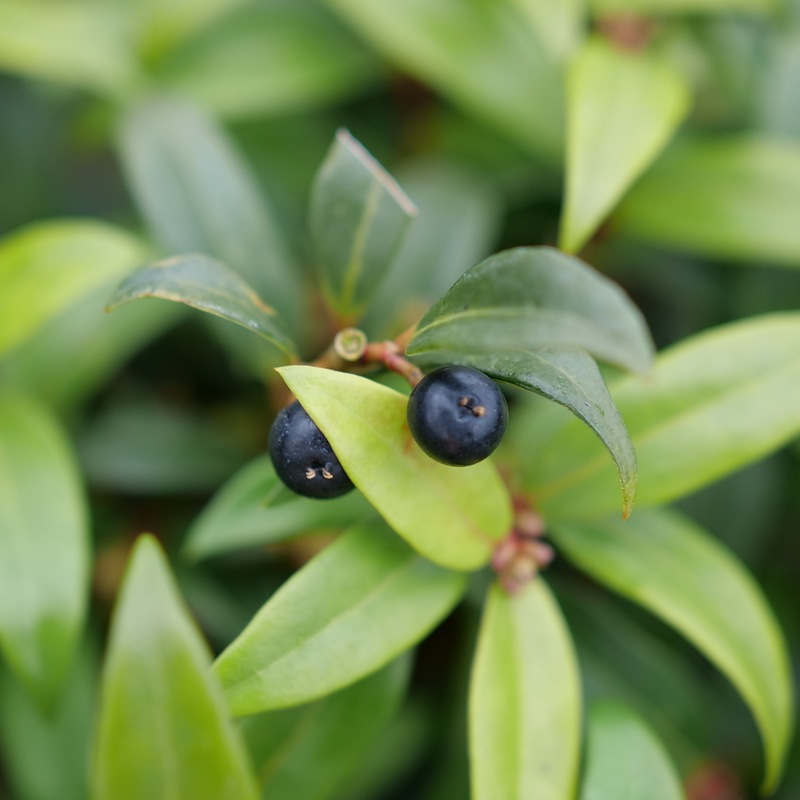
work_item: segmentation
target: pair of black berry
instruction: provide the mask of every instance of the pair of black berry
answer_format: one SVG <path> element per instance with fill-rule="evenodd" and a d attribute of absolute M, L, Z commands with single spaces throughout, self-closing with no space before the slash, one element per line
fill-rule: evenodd
<path fill-rule="evenodd" d="M 481 372 L 464 366 L 447 366 L 436 369 L 422 378 L 412 392 L 408 402 L 407 419 L 411 433 L 419 446 L 432 459 L 450 466 L 469 466 L 485 459 L 498 446 L 507 425 L 507 407 L 504 397 L 495 383 Z M 279 413 L 271 428 L 268 449 L 278 476 L 292 490 L 302 495 L 322 499 L 336 498 L 351 490 L 353 486 L 326 438 L 299 403 L 295 401 Z"/>

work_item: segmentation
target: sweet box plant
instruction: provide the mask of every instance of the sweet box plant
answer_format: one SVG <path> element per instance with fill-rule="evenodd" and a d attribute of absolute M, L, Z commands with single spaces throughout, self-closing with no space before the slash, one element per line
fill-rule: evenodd
<path fill-rule="evenodd" d="M 622 0 L 477 2 L 361 0 L 226 3 L 0 0 L 0 63 L 7 69 L 93 94 L 72 134 L 90 141 L 114 138 L 124 179 L 144 229 L 86 218 L 40 220 L 0 240 L 0 723 L 0 743 L 8 782 L 21 799 L 265 798 L 355 800 L 384 796 L 399 776 L 424 775 L 424 796 L 486 800 L 678 800 L 683 776 L 723 749 L 706 730 L 717 707 L 698 690 L 698 662 L 722 673 L 749 709 L 763 743 L 763 763 L 737 764 L 769 794 L 781 786 L 792 738 L 794 698 L 787 644 L 763 592 L 741 560 L 699 523 L 672 505 L 788 444 L 800 434 L 800 317 L 781 296 L 770 312 L 708 327 L 657 353 L 643 316 L 624 290 L 587 262 L 614 269 L 618 238 L 646 249 L 620 252 L 663 281 L 651 284 L 689 314 L 704 290 L 671 261 L 659 272 L 664 248 L 715 259 L 800 264 L 796 219 L 800 147 L 763 132 L 794 129 L 782 102 L 793 50 L 759 22 L 695 17 L 731 6 L 764 13 L 767 0 L 637 0 L 635 15 Z M 382 81 L 377 52 L 452 102 L 407 137 L 460 152 L 476 151 L 508 195 L 565 183 L 557 230 L 531 231 L 485 260 L 490 200 L 463 173 L 424 163 L 420 207 L 349 132 L 340 128 L 314 180 L 303 124 L 292 125 L 267 171 L 285 169 L 286 196 L 265 200 L 252 169 L 217 120 L 312 110 L 372 90 Z M 253 459 L 197 422 L 140 404 L 95 414 L 92 397 L 135 353 L 181 324 L 199 372 L 249 377 L 247 411 L 228 422 L 261 450 Z M 468 468 L 437 463 L 420 450 L 408 425 L 408 393 L 423 373 L 452 365 L 474 368 L 503 388 L 509 403 L 509 428 L 494 455 Z M 356 488 L 329 501 L 299 496 L 281 484 L 266 449 L 268 425 L 296 398 L 318 427 Z M 129 504 L 125 525 L 136 541 L 94 555 L 89 531 L 112 527 L 118 507 L 107 498 L 122 485 L 135 495 L 218 489 L 199 515 L 169 508 L 178 522 L 148 519 L 146 504 Z M 730 57 L 768 37 L 776 53 L 758 113 Z M 293 183 L 312 184 L 307 222 L 300 223 Z M 430 674 L 451 693 L 440 703 L 420 702 Z M 122 477 L 113 444 L 122 440 L 133 454 Z M 209 565 L 224 562 L 234 577 L 223 590 Z M 93 422 L 79 440 L 80 465 L 70 438 L 86 416 Z M 179 550 L 161 528 L 186 528 Z M 689 131 L 670 144 L 696 105 Z M 384 94 L 403 97 L 405 77 Z"/>

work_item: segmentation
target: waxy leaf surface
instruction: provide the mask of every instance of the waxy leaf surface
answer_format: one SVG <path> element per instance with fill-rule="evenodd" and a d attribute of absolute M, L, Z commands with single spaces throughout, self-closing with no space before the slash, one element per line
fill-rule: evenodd
<path fill-rule="evenodd" d="M 224 686 L 233 715 L 244 715 L 306 703 L 342 688 L 380 668 L 425 637 L 454 607 L 466 588 L 466 576 L 436 566 L 413 551 L 379 519 L 357 525 L 305 565 L 274 594 L 235 641 L 217 659 L 214 670 Z"/>
<path fill-rule="evenodd" d="M 262 455 L 246 465 L 221 488 L 194 522 L 188 534 L 184 552 L 192 558 L 203 558 L 233 549 L 276 543 L 313 530 L 346 527 L 373 512 L 372 507 L 357 490 L 332 500 L 318 500 L 297 495 L 283 485 L 276 474 L 269 455 Z"/>
<path fill-rule="evenodd" d="M 650 800 L 684 800 L 685 797 L 679 776 L 662 743 L 638 715 L 619 703 L 604 701 L 593 706 L 589 716 L 587 752 L 587 764 L 579 800 L 640 800 L 646 797 Z"/>
<path fill-rule="evenodd" d="M 677 499 L 772 452 L 800 433 L 800 314 L 790 313 L 759 316 L 708 330 L 660 353 L 651 376 L 645 379 L 628 378 L 611 386 L 611 394 L 625 421 L 636 449 L 639 469 L 637 507 L 655 505 Z M 616 477 L 599 442 L 588 436 L 578 423 L 543 415 L 530 426 L 530 439 L 523 433 L 514 442 L 521 457 L 521 481 L 547 516 L 554 518 L 596 518 L 613 512 L 617 504 Z M 526 456 L 535 448 L 536 458 Z"/>
<path fill-rule="evenodd" d="M 275 310 L 260 299 L 253 289 L 223 264 L 206 256 L 194 254 L 174 257 L 139 270 L 125 280 L 109 298 L 106 306 L 109 311 L 133 300 L 144 297 L 156 297 L 182 303 L 231 321 L 258 334 L 282 350 L 285 355 L 291 357 L 294 353 L 294 346 Z"/>
<path fill-rule="evenodd" d="M 567 161 L 566 196 L 560 239 L 562 248 L 569 252 L 578 252 L 635 179 L 645 170 L 665 146 L 688 111 L 690 98 L 689 89 L 683 76 L 665 60 L 646 51 L 634 54 L 622 51 L 598 36 L 589 39 L 570 65 L 567 95 Z"/>
<path fill-rule="evenodd" d="M 458 570 L 476 569 L 489 561 L 494 544 L 509 532 L 512 523 L 510 501 L 505 488 L 492 463 L 488 460 L 467 468 L 448 467 L 431 460 L 419 448 L 410 433 L 406 418 L 407 398 L 398 392 L 359 376 L 307 366 L 293 366 L 279 369 L 286 383 L 328 440 L 354 484 L 394 529 L 422 554 L 436 563 Z"/>
<path fill-rule="evenodd" d="M 517 349 L 542 350 L 581 349 L 600 359 L 636 372 L 646 372 L 652 359 L 653 347 L 643 316 L 620 287 L 578 259 L 548 247 L 526 247 L 507 250 L 492 256 L 466 272 L 422 318 L 407 349 L 410 356 L 438 350 L 475 354 Z"/>
<path fill-rule="evenodd" d="M 101 708 L 96 738 L 92 785 L 95 800 L 255 800 L 258 791 L 242 743 L 227 716 L 224 699 L 214 676 L 208 672 L 212 656 L 183 603 L 163 553 L 153 537 L 140 536 L 134 548 L 114 613 L 102 681 Z"/>
<path fill-rule="evenodd" d="M 386 667 L 350 686 L 313 703 L 293 708 L 271 711 L 245 718 L 242 723 L 241 730 L 258 774 L 264 800 L 326 800 L 340 796 L 343 788 L 355 778 L 372 746 L 396 712 L 406 693 L 412 660 L 408 653 Z"/>
<path fill-rule="evenodd" d="M 626 523 L 616 520 L 580 523 L 556 522 L 549 531 L 557 547 L 574 563 L 597 580 L 648 609 L 681 632 L 731 680 L 749 706 L 760 729 L 766 753 L 765 792 L 774 789 L 780 777 L 793 725 L 793 687 L 786 645 L 772 611 L 758 586 L 742 564 L 724 547 L 690 519 L 672 510 L 637 511 Z"/>
<path fill-rule="evenodd" d="M 497 583 L 490 590 L 481 626 L 473 668 L 469 697 L 469 739 L 472 800 L 570 800 L 574 795 L 579 763 L 581 703 L 579 674 L 570 636 L 556 603 L 543 579 L 539 577 L 514 596 L 508 596 Z"/>
<path fill-rule="evenodd" d="M 332 147 L 317 174 L 312 191 L 309 225 L 318 271 L 326 297 L 334 310 L 346 319 L 357 316 L 380 286 L 416 212 L 416 208 L 396 182 L 351 134 L 343 129 L 338 131 Z"/>
<path fill-rule="evenodd" d="M 75 650 L 85 618 L 90 570 L 89 530 L 85 497 L 76 462 L 65 434 L 46 410 L 27 398 L 3 396 L 0 400 L 0 648 L 16 675 L 43 709 L 50 709 L 57 699 Z"/>

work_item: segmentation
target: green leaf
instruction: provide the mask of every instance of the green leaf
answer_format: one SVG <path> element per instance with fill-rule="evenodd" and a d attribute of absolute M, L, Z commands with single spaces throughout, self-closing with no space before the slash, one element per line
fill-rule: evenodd
<path fill-rule="evenodd" d="M 332 308 L 344 318 L 357 317 L 380 286 L 411 222 L 418 211 L 396 182 L 350 133 L 340 128 L 330 150 L 316 176 L 312 190 L 309 225 L 316 258 L 316 264 L 325 294 Z"/>
<path fill-rule="evenodd" d="M 192 559 L 200 559 L 233 549 L 276 543 L 313 530 L 345 527 L 351 525 L 371 512 L 371 506 L 357 490 L 332 500 L 317 500 L 296 495 L 284 486 L 277 477 L 269 455 L 262 455 L 250 462 L 233 476 L 217 493 L 196 519 L 189 530 L 183 552 Z"/>
<path fill-rule="evenodd" d="M 789 140 L 731 136 L 687 139 L 670 150 L 627 196 L 614 218 L 616 229 L 622 234 L 693 252 L 737 262 L 771 263 L 779 266 L 800 267 L 800 232 L 795 223 L 800 211 L 800 145 Z"/>
<path fill-rule="evenodd" d="M 765 793 L 774 789 L 780 777 L 793 725 L 793 693 L 789 660 L 781 631 L 763 594 L 743 565 L 727 550 L 692 521 L 672 510 L 640 511 L 625 523 L 613 520 L 588 523 L 554 522 L 549 533 L 558 547 L 583 570 L 626 597 L 642 605 L 684 634 L 729 678 L 752 710 L 762 735 L 766 754 Z"/>
<path fill-rule="evenodd" d="M 21 343 L 51 317 L 79 298 L 114 278 L 118 279 L 147 257 L 148 253 L 140 241 L 119 228 L 100 222 L 84 220 L 60 220 L 35 223 L 0 241 L 0 354 Z"/>
<path fill-rule="evenodd" d="M 466 589 L 466 577 L 432 564 L 414 552 L 381 521 L 377 520 L 356 526 L 305 565 L 270 598 L 239 637 L 222 654 L 215 663 L 215 672 L 223 684 L 233 715 L 245 715 L 276 708 L 283 708 L 313 700 L 349 685 L 380 668 L 425 637 L 453 608 Z"/>
<path fill-rule="evenodd" d="M 40 706 L 46 709 L 54 705 L 70 665 L 85 618 L 90 570 L 89 534 L 85 498 L 76 463 L 64 433 L 46 411 L 29 399 L 1 396 L 0 401 L 0 647 L 13 670 Z"/>
<path fill-rule="evenodd" d="M 162 550 L 151 536 L 141 536 L 134 548 L 114 613 L 102 682 L 101 711 L 96 735 L 92 787 L 94 800 L 167 800 L 254 800 L 258 794 L 242 743 L 227 718 L 225 703 L 214 677 L 209 674 L 210 653 L 180 597 Z"/>
<path fill-rule="evenodd" d="M 343 787 L 355 777 L 376 736 L 380 735 L 391 717 L 396 713 L 406 691 L 410 674 L 411 658 L 403 656 L 383 669 L 342 690 L 314 703 L 299 707 L 272 711 L 246 718 L 241 729 L 259 776 L 263 797 L 273 800 L 325 800 L 337 796 Z"/>
<path fill-rule="evenodd" d="M 512 525 L 510 503 L 506 490 L 490 460 L 458 470 L 429 459 L 414 442 L 406 421 L 407 398 L 400 393 L 359 376 L 307 366 L 282 367 L 279 371 L 291 390 L 329 441 L 354 484 L 395 530 L 423 555 L 442 566 L 460 570 L 476 569 L 487 562 L 497 541 L 508 533 Z"/>
<path fill-rule="evenodd" d="M 375 85 L 380 78 L 380 68 L 374 57 L 330 12 L 315 3 L 296 0 L 290 3 L 249 4 L 231 14 L 169 57 L 157 67 L 158 81 L 168 89 L 192 98 L 219 115 L 235 118 L 303 111 L 350 98 Z"/>
<path fill-rule="evenodd" d="M 521 349 L 536 351 L 582 349 L 596 357 L 633 371 L 646 372 L 651 364 L 653 346 L 642 315 L 620 287 L 576 258 L 547 247 L 526 247 L 507 250 L 492 256 L 466 272 L 423 317 L 407 349 L 411 356 L 438 350 L 472 354 Z"/>
<path fill-rule="evenodd" d="M 581 800 L 640 800 L 646 796 L 649 800 L 684 800 L 685 796 L 677 772 L 661 742 L 638 715 L 620 703 L 606 701 L 593 706 L 590 713 L 587 751 L 587 765 L 580 795 Z"/>
<path fill-rule="evenodd" d="M 567 97 L 567 160 L 566 193 L 560 238 L 560 246 L 569 252 L 578 252 L 633 182 L 651 163 L 666 145 L 689 110 L 690 92 L 683 75 L 663 58 L 649 52 L 625 53 L 598 36 L 590 39 L 570 64 Z"/>
<path fill-rule="evenodd" d="M 709 13 L 740 10 L 747 11 L 770 11 L 775 10 L 776 3 L 772 0 L 591 0 L 592 9 L 596 15 L 611 14 L 616 12 L 633 11 L 642 14 L 664 14 L 671 13 L 680 14 L 705 12 Z"/>
<path fill-rule="evenodd" d="M 175 304 L 157 303 L 136 303 L 109 315 L 104 312 L 105 301 L 119 282 L 117 277 L 91 293 L 82 297 L 44 323 L 36 332 L 4 358 L 0 367 L 0 387 L 35 397 L 61 413 L 72 410 L 98 389 L 133 355 L 162 334 L 180 319 L 184 310 Z"/>
<path fill-rule="evenodd" d="M 708 330 L 660 353 L 651 376 L 644 380 L 628 378 L 611 387 L 611 392 L 635 445 L 639 469 L 637 507 L 657 505 L 677 499 L 778 449 L 800 433 L 800 314 L 768 314 Z M 599 442 L 588 436 L 580 425 L 564 419 L 561 425 L 550 416 L 543 415 L 513 441 L 520 458 L 521 482 L 547 517 L 583 519 L 612 514 L 617 504 L 616 477 Z"/>
<path fill-rule="evenodd" d="M 134 199 L 143 217 L 169 254 L 199 252 L 218 259 L 232 269 L 292 325 L 298 322 L 299 272 L 290 255 L 270 208 L 226 134 L 211 118 L 190 104 L 175 98 L 154 98 L 134 107 L 124 116 L 119 139 L 120 155 Z"/>
<path fill-rule="evenodd" d="M 473 669 L 469 698 L 469 728 L 472 800 L 570 800 L 574 795 L 579 763 L 581 701 L 578 669 L 569 634 L 559 610 L 544 580 L 539 577 L 515 596 L 508 596 L 497 583 L 490 590 L 482 622 Z"/>
<path fill-rule="evenodd" d="M 391 0 L 326 0 L 327 4 L 338 11 L 375 46 L 402 69 L 438 90 L 452 101 L 497 127 L 537 155 L 558 156 L 562 148 L 563 126 L 562 67 L 549 55 L 547 47 L 533 37 L 527 18 L 509 3 L 483 2 L 464 2 L 460 0 L 405 0 L 401 3 Z"/>
<path fill-rule="evenodd" d="M 137 75 L 132 34 L 124 4 L 99 3 L 82 0 L 0 0 L 0 68 L 26 75 L 108 94 L 115 95 L 128 88 Z"/>
<path fill-rule="evenodd" d="M 616 466 L 623 497 L 623 519 L 630 515 L 636 491 L 637 471 L 636 452 L 623 420 L 593 359 L 581 350 L 573 352 L 509 350 L 490 354 L 468 355 L 460 353 L 435 353 L 437 365 L 459 364 L 477 369 L 497 381 L 503 381 L 533 392 L 563 405 L 595 432 L 612 457 Z"/>
<path fill-rule="evenodd" d="M 537 37 L 539 43 L 549 51 L 553 58 L 559 61 L 565 61 L 579 45 L 584 35 L 585 19 L 585 0 L 516 0 L 512 0 L 528 19 Z"/>
<path fill-rule="evenodd" d="M 234 272 L 221 263 L 204 255 L 190 254 L 175 257 L 156 263 L 137 271 L 123 281 L 107 301 L 106 310 L 111 311 L 128 302 L 143 297 L 157 297 L 182 303 L 230 321 L 255 332 L 276 346 L 289 358 L 295 355 L 294 345 L 275 309 L 268 305 Z"/>

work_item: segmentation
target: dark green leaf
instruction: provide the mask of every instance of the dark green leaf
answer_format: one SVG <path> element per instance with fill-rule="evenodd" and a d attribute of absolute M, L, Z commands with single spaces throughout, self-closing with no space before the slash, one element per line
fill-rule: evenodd
<path fill-rule="evenodd" d="M 549 532 L 558 547 L 577 565 L 598 580 L 652 611 L 686 636 L 730 679 L 752 710 L 762 735 L 766 753 L 765 791 L 772 791 L 780 778 L 793 724 L 793 693 L 789 661 L 782 633 L 762 592 L 746 569 L 732 554 L 689 519 L 671 510 L 638 511 L 628 522 L 554 523 Z"/>
<path fill-rule="evenodd" d="M 623 518 L 627 517 L 632 508 L 636 489 L 637 473 L 636 454 L 624 422 L 611 397 L 594 360 L 582 351 L 567 352 L 511 350 L 491 354 L 467 355 L 462 353 L 434 352 L 436 364 L 460 364 L 479 370 L 495 380 L 506 382 L 536 393 L 566 407 L 596 433 L 611 455 L 616 465 L 623 496 Z"/>
<path fill-rule="evenodd" d="M 655 505 L 677 499 L 772 452 L 800 433 L 800 314 L 770 314 L 726 325 L 695 336 L 661 353 L 651 376 L 644 380 L 630 378 L 613 385 L 611 393 L 627 425 L 636 450 L 639 467 L 637 507 Z M 545 514 L 554 518 L 594 518 L 612 513 L 617 505 L 616 477 L 601 446 L 578 424 L 546 414 L 537 415 L 527 430 L 513 439 L 519 458 L 522 482 Z"/>
<path fill-rule="evenodd" d="M 314 703 L 290 709 L 277 710 L 245 718 L 241 729 L 259 776 L 263 797 L 272 800 L 327 800 L 338 795 L 343 787 L 354 778 L 373 742 L 396 712 L 405 694 L 410 674 L 411 658 L 406 655 L 379 671 L 344 689 Z"/>
<path fill-rule="evenodd" d="M 245 630 L 218 659 L 214 668 L 225 689 L 234 716 L 305 703 L 344 687 L 377 670 L 423 638 L 456 604 L 466 588 L 466 577 L 429 563 L 393 534 L 381 520 L 359 524 L 308 563 L 285 584 L 257 614 Z"/>
<path fill-rule="evenodd" d="M 133 300 L 144 297 L 157 297 L 182 303 L 223 318 L 255 332 L 282 350 L 290 359 L 295 353 L 293 342 L 285 331 L 277 312 L 263 301 L 237 274 L 218 261 L 202 255 L 193 254 L 174 257 L 139 270 L 123 281 L 108 300 L 106 308 L 110 311 Z"/>
<path fill-rule="evenodd" d="M 622 704 L 607 701 L 595 705 L 590 712 L 587 753 L 587 765 L 580 796 L 581 800 L 643 800 L 685 800 L 679 776 L 661 742 L 639 716 Z"/>
<path fill-rule="evenodd" d="M 312 191 L 309 225 L 319 274 L 325 294 L 332 308 L 344 318 L 356 317 L 379 288 L 416 212 L 416 208 L 396 182 L 350 133 L 340 128 L 332 146 L 316 177 Z"/>
<path fill-rule="evenodd" d="M 0 354 L 22 342 L 51 317 L 81 297 L 114 278 L 118 279 L 147 258 L 148 254 L 142 242 L 120 229 L 101 222 L 82 220 L 61 220 L 36 223 L 0 242 Z"/>
<path fill-rule="evenodd" d="M 346 471 L 356 486 L 394 529 L 427 558 L 450 569 L 473 570 L 489 561 L 495 542 L 507 534 L 512 526 L 510 501 L 506 490 L 492 463 L 488 460 L 470 467 L 456 469 L 434 462 L 420 450 L 410 433 L 406 418 L 407 398 L 400 393 L 359 376 L 307 366 L 293 366 L 279 369 L 286 383 L 330 442 Z"/>
<path fill-rule="evenodd" d="M 38 703 L 45 708 L 53 706 L 66 676 L 83 624 L 86 610 L 90 563 L 88 522 L 84 494 L 75 460 L 64 433 L 46 411 L 29 399 L 2 396 L 0 400 L 0 646 L 11 667 Z"/>
<path fill-rule="evenodd" d="M 147 101 L 131 109 L 124 117 L 119 141 L 122 160 L 134 198 L 142 215 L 169 254 L 199 252 L 218 259 L 235 271 L 293 325 L 297 324 L 299 289 L 299 273 L 288 251 L 272 212 L 234 147 L 221 128 L 197 108 L 175 98 L 160 98 Z"/>
<path fill-rule="evenodd" d="M 468 271 L 423 317 L 407 350 L 412 356 L 438 350 L 471 354 L 520 349 L 539 351 L 545 350 L 582 349 L 599 358 L 633 371 L 647 372 L 652 359 L 652 343 L 642 315 L 620 287 L 579 260 L 548 247 L 527 247 L 508 250 L 492 256 Z"/>
<path fill-rule="evenodd" d="M 337 528 L 349 526 L 371 512 L 371 507 L 361 494 L 355 491 L 334 500 L 317 500 L 299 496 L 287 489 L 278 479 L 269 456 L 264 454 L 246 465 L 223 486 L 194 522 L 187 536 L 185 551 L 190 558 L 203 558 L 233 549 L 276 543 L 312 530 Z"/>
<path fill-rule="evenodd" d="M 740 262 L 770 263 L 790 267 L 800 267 L 800 231 L 795 223 L 800 213 L 800 146 L 793 141 L 753 137 L 708 138 L 689 139 L 676 146 L 634 187 L 614 217 L 615 226 L 623 234 L 698 253 Z"/>
<path fill-rule="evenodd" d="M 570 800 L 574 795 L 579 763 L 581 702 L 579 674 L 570 637 L 559 610 L 543 579 L 538 578 L 511 598 L 497 583 L 493 585 L 488 596 L 476 652 L 469 698 L 469 725 L 472 799 L 479 800 Z"/>
<path fill-rule="evenodd" d="M 669 62 L 649 52 L 630 53 L 621 50 L 597 35 L 588 41 L 570 64 L 567 98 L 567 162 L 566 195 L 560 239 L 561 247 L 570 252 L 578 252 L 632 183 L 651 163 L 667 143 L 689 109 L 690 93 L 684 77 Z"/>
<path fill-rule="evenodd" d="M 182 602 L 162 550 L 151 536 L 142 536 L 136 543 L 115 609 L 102 682 L 101 712 L 96 737 L 91 796 L 96 800 L 254 800 L 258 793 L 242 743 L 228 720 L 224 700 L 213 676 L 209 674 L 210 653 Z"/>

